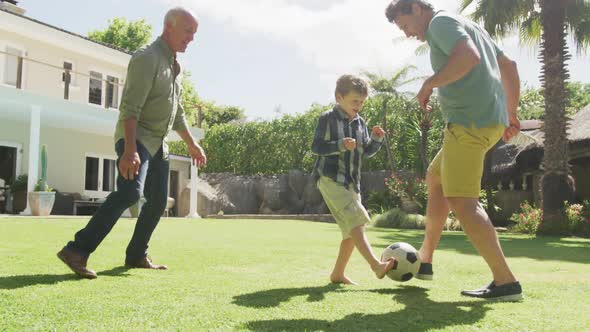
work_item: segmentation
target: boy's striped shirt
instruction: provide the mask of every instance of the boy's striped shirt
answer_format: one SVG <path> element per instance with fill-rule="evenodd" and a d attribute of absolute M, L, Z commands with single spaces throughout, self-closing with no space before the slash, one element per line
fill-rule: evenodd
<path fill-rule="evenodd" d="M 369 135 L 364 119 L 358 115 L 350 121 L 347 114 L 337 106 L 333 110 L 325 112 L 320 115 L 316 129 L 312 146 L 312 152 L 318 156 L 314 170 L 314 175 L 318 178 L 324 176 L 328 177 L 348 188 L 352 187 L 356 192 L 360 192 L 360 180 L 362 159 L 371 157 L 377 153 L 383 143 L 383 138 L 373 135 Z M 347 137 L 354 138 L 357 144 L 356 148 L 351 151 L 345 149 L 343 139 Z"/>

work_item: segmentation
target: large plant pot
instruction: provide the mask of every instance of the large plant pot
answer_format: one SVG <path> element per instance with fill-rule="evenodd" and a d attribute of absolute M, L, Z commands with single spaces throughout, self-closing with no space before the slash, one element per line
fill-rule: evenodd
<path fill-rule="evenodd" d="M 32 215 L 37 216 L 46 216 L 50 215 L 52 209 L 55 201 L 55 192 L 29 192 L 28 199 L 30 208 L 31 208 Z"/>

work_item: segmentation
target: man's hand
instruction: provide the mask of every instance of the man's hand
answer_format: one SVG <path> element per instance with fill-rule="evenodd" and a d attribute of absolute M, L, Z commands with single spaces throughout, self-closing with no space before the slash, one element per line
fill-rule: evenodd
<path fill-rule="evenodd" d="M 430 83 L 428 79 L 423 83 L 423 84 L 416 97 L 419 104 L 422 109 L 428 112 L 430 112 L 432 108 L 429 104 L 430 98 L 433 92 L 433 88 L 430 85 Z"/>
<path fill-rule="evenodd" d="M 343 139 L 344 145 L 345 148 L 350 151 L 354 150 L 356 147 L 356 140 L 353 138 L 347 137 Z"/>
<path fill-rule="evenodd" d="M 125 148 L 124 152 L 119 161 L 119 173 L 127 180 L 134 180 L 137 175 L 138 177 L 139 170 L 141 163 L 140 157 L 136 150 L 129 149 Z"/>
<path fill-rule="evenodd" d="M 504 142 L 508 142 L 510 139 L 519 134 L 520 130 L 520 122 L 516 115 L 511 113 L 509 113 L 509 127 L 506 128 L 503 134 L 503 138 Z"/>
<path fill-rule="evenodd" d="M 204 151 L 200 145 L 198 144 L 194 144 L 196 145 L 190 145 L 188 148 L 189 153 L 191 156 L 193 164 L 199 167 L 206 165 L 207 159 Z"/>
<path fill-rule="evenodd" d="M 381 138 L 385 136 L 385 132 L 382 128 L 381 126 L 374 126 L 372 129 L 372 134 L 376 136 Z"/>

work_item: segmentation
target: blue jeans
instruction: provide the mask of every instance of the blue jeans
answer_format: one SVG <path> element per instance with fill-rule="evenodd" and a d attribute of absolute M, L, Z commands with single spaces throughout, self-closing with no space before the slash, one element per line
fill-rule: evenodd
<path fill-rule="evenodd" d="M 117 190 L 108 195 L 105 201 L 99 208 L 84 228 L 75 234 L 75 240 L 68 243 L 67 247 L 87 257 L 94 251 L 111 230 L 125 210 L 134 204 L 140 199 L 142 192 L 146 201 L 143 205 L 135 226 L 134 232 L 126 251 L 126 261 L 134 262 L 141 259 L 147 255 L 148 242 L 164 211 L 167 203 L 168 193 L 169 160 L 163 158 L 161 147 L 153 158 L 141 143 L 137 141 L 137 149 L 141 162 L 139 173 L 133 180 L 127 180 L 119 174 L 117 178 Z M 115 149 L 118 156 L 117 167 L 124 151 L 124 140 L 120 139 L 115 145 Z"/>

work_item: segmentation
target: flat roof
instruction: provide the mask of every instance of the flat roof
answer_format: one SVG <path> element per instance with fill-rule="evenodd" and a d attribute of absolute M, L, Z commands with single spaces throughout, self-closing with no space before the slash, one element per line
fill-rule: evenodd
<path fill-rule="evenodd" d="M 133 53 L 121 48 L 116 47 L 108 44 L 93 40 L 87 37 L 81 35 L 55 26 L 26 16 L 17 14 L 12 12 L 5 9 L 0 8 L 0 11 L 22 18 L 41 25 L 45 26 L 64 33 L 74 36 L 105 47 L 110 48 L 123 53 L 131 55 Z"/>

